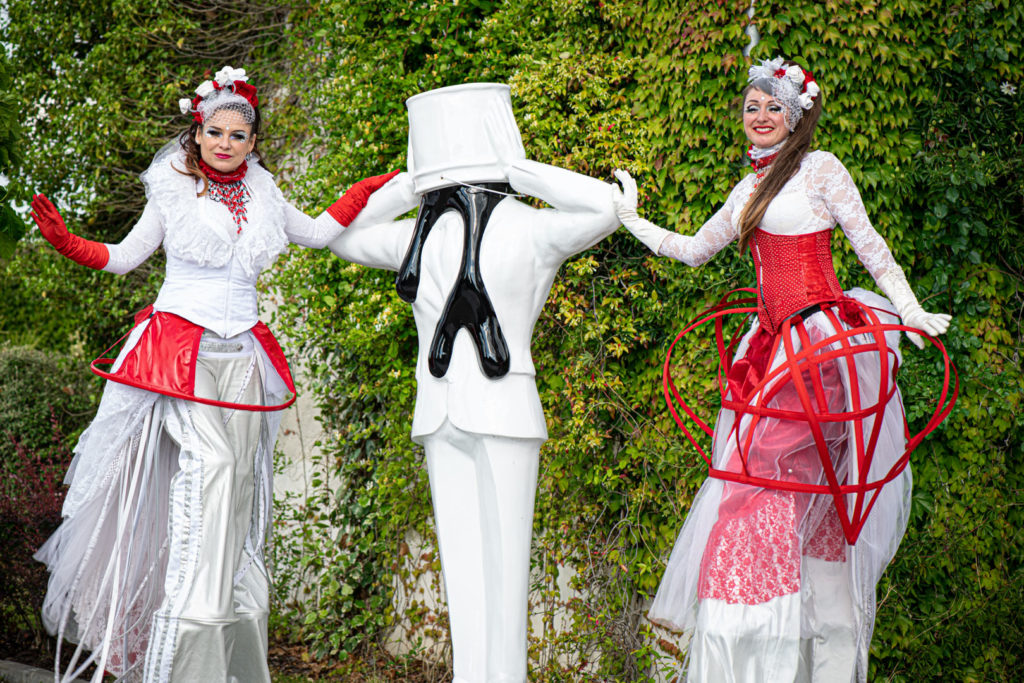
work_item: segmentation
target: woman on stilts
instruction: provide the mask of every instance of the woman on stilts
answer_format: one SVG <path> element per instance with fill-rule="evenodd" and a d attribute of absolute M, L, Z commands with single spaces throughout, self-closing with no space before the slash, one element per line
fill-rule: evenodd
<path fill-rule="evenodd" d="M 341 233 L 390 175 L 363 180 L 314 220 L 287 203 L 258 156 L 261 122 L 258 94 L 244 70 L 225 67 L 180 104 L 194 119 L 188 129 L 158 152 L 142 179 L 148 201 L 139 221 L 120 244 L 101 244 L 69 234 L 55 206 L 41 194 L 33 198 L 32 215 L 44 237 L 62 254 L 88 267 L 122 275 L 138 266 L 162 245 L 166 255 L 166 275 L 155 302 L 141 313 L 116 358 L 95 360 L 92 370 L 107 379 L 98 414 L 77 443 L 61 525 L 36 555 L 52 572 L 42 612 L 46 627 L 58 636 L 58 675 L 62 640 L 78 644 L 62 680 L 71 680 L 95 663 L 97 683 L 105 670 L 120 679 L 153 682 L 270 681 L 267 658 L 268 575 L 263 561 L 272 497 L 272 456 L 281 410 L 294 402 L 295 390 L 286 360 L 272 334 L 258 318 L 256 279 L 291 242 L 320 249 Z"/>
<path fill-rule="evenodd" d="M 667 231 L 637 216 L 637 186 L 626 172 L 616 171 L 625 188 L 616 206 L 623 224 L 653 252 L 697 267 L 734 242 L 753 257 L 757 280 L 756 295 L 742 301 L 730 296 L 699 319 L 717 324 L 735 312 L 753 319 L 733 344 L 719 340 L 722 369 L 722 405 L 714 429 L 711 474 L 695 497 L 648 615 L 657 624 L 689 634 L 687 680 L 713 682 L 865 681 L 875 612 L 875 586 L 904 535 L 910 509 L 911 475 L 905 459 L 922 435 L 909 439 L 901 397 L 895 383 L 902 325 L 932 336 L 946 332 L 951 316 L 924 311 L 882 237 L 874 230 L 850 173 L 833 154 L 810 148 L 822 107 L 820 90 L 812 75 L 794 62 L 779 58 L 751 66 L 743 99 L 743 125 L 755 171 L 738 182 L 722 207 L 692 236 Z M 836 277 L 831 256 L 832 230 L 838 224 L 886 298 L 862 289 L 842 290 Z M 948 412 L 948 405 L 928 424 L 931 430 Z M 666 396 L 676 392 L 666 369 Z M 907 331 L 914 343 L 924 345 L 920 336 Z"/>

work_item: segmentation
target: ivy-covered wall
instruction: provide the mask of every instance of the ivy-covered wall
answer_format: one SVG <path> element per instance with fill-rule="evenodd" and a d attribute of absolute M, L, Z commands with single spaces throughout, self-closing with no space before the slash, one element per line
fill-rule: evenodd
<path fill-rule="evenodd" d="M 1020 3 L 901 0 L 886 3 L 789 0 L 785 3 L 756 2 L 757 59 L 784 53 L 803 61 L 822 84 L 825 110 L 816 143 L 844 160 L 862 191 L 870 214 L 928 308 L 955 315 L 946 343 L 961 373 L 961 399 L 949 420 L 914 454 L 915 490 L 911 529 L 881 584 L 871 669 L 876 680 L 1012 680 L 1024 660 L 1024 567 L 1020 327 L 1024 273 L 1024 122 Z M 275 84 L 267 104 L 267 155 L 293 200 L 310 213 L 323 209 L 353 180 L 403 165 L 406 139 L 405 97 L 436 87 L 481 79 L 508 82 L 529 157 L 610 180 L 613 167 L 627 167 L 640 181 L 644 215 L 659 223 L 692 234 L 745 173 L 738 101 L 746 70 L 746 1 L 425 0 L 421 2 L 328 0 L 278 9 L 268 0 L 263 27 L 229 59 L 251 59 L 257 81 Z M 658 659 L 676 652 L 642 617 L 704 468 L 663 407 L 659 374 L 668 342 L 684 322 L 728 289 L 754 281 L 750 263 L 731 248 L 698 270 L 655 258 L 622 230 L 563 267 L 535 331 L 533 353 L 552 440 L 544 446 L 535 523 L 533 612 L 543 627 L 531 633 L 531 680 L 649 680 Z M 315 655 L 353 670 L 381 667 L 378 646 L 388 638 L 445 642 L 446 616 L 404 589 L 438 577 L 422 452 L 408 438 L 414 393 L 415 335 L 409 308 L 395 296 L 392 275 L 347 264 L 329 254 L 295 248 L 276 265 L 270 284 L 281 301 L 273 324 L 310 369 L 302 389 L 318 399 L 325 428 L 311 498 L 279 504 L 274 560 L 279 598 L 273 621 L 278 636 L 303 639 Z M 88 36 L 95 61 L 117 46 L 122 56 L 84 73 L 68 65 L 14 83 L 25 103 L 37 101 L 41 89 L 80 107 L 123 76 L 143 103 L 128 117 L 111 116 L 112 102 L 93 112 L 69 110 L 74 125 L 31 128 L 40 188 L 77 200 L 77 225 L 96 236 L 118 236 L 129 223 L 108 234 L 102 177 L 138 171 L 167 135 L 176 97 L 224 60 L 188 50 L 205 14 L 190 4 L 183 20 L 164 2 L 145 12 L 111 1 L 108 14 L 54 9 L 53 41 L 13 32 L 39 54 L 76 51 L 75 37 Z M 0 285 L 0 333 L 66 346 L 73 330 L 94 349 L 123 322 L 108 320 L 151 292 L 160 269 L 136 282 L 101 276 L 78 286 L 90 307 L 52 288 L 69 270 L 33 242 L 17 252 Z M 676 383 L 709 420 L 715 412 L 714 353 L 696 336 L 677 352 Z M 913 426 L 926 419 L 941 367 L 935 354 L 908 349 L 900 380 Z M 101 136 L 128 119 L 154 135 L 124 141 L 139 153 L 131 165 L 103 158 Z M 845 286 L 873 286 L 837 230 L 837 270 Z M 556 589 L 560 572 L 578 589 L 568 599 Z M 60 153 L 72 138 L 79 145 L 73 162 Z"/>

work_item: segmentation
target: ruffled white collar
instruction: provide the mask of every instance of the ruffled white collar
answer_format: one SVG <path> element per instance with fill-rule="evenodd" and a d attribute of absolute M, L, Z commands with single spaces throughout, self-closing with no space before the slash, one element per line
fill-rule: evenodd
<path fill-rule="evenodd" d="M 147 197 L 158 209 L 165 227 L 164 248 L 168 255 L 203 266 L 223 267 L 234 257 L 247 276 L 254 278 L 287 247 L 288 240 L 284 232 L 285 202 L 270 173 L 257 164 L 250 165 L 244 180 L 251 198 L 245 227 L 239 236 L 228 208 L 208 197 L 197 197 L 198 183 L 193 176 L 181 174 L 177 169 L 185 169 L 185 156 L 180 146 L 175 141 L 161 149 L 141 178 L 146 188 Z"/>

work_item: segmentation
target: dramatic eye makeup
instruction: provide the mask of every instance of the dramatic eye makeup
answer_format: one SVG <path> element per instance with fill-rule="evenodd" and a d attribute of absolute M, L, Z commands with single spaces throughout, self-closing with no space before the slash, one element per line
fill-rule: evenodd
<path fill-rule="evenodd" d="M 211 138 L 218 138 L 222 137 L 224 133 L 221 129 L 214 126 L 211 126 L 204 129 L 204 136 Z M 232 131 L 229 136 L 232 141 L 245 142 L 248 140 L 249 136 L 245 131 Z"/>
<path fill-rule="evenodd" d="M 745 108 L 745 113 L 757 113 L 760 108 L 759 103 L 755 102 L 749 102 Z M 771 113 L 779 113 L 783 111 L 783 107 L 779 104 L 773 102 L 767 106 L 767 111 Z"/>

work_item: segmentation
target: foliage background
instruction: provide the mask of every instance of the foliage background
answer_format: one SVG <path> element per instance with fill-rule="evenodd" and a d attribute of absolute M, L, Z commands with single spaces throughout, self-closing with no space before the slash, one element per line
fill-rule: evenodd
<path fill-rule="evenodd" d="M 57 196 L 81 234 L 115 240 L 129 228 L 143 201 L 135 176 L 177 125 L 175 101 L 208 69 L 245 64 L 267 95 L 267 154 L 292 200 L 310 213 L 323 209 L 349 182 L 403 164 L 406 133 L 403 99 L 429 88 L 476 80 L 508 81 L 529 156 L 605 179 L 618 166 L 641 178 L 645 216 L 690 234 L 709 217 L 744 171 L 737 96 L 745 81 L 746 1 L 476 0 L 265 2 L 239 14 L 189 3 L 98 2 L 87 7 L 12 1 L 1 39 L 13 46 L 14 89 L 23 102 L 27 183 Z M 823 86 L 825 111 L 816 143 L 848 164 L 871 214 L 928 309 L 953 313 L 955 325 L 944 339 L 961 372 L 961 398 L 951 418 L 914 454 L 914 516 L 900 552 L 879 586 L 879 612 L 871 651 L 874 680 L 1012 680 L 1024 659 L 1024 565 L 1021 372 L 1024 184 L 1021 43 L 1024 7 L 1011 1 L 756 2 L 760 59 L 782 52 L 802 59 Z M 698 270 L 653 257 L 627 235 L 618 233 L 564 267 L 536 329 L 533 352 L 552 439 L 544 446 L 536 515 L 530 663 L 532 680 L 649 680 L 679 654 L 665 634 L 652 632 L 642 612 L 704 470 L 663 409 L 659 372 L 668 340 L 682 324 L 727 289 L 753 282 L 748 260 L 729 249 Z M 444 677 L 446 614 L 414 588 L 439 582 L 422 454 L 409 440 L 416 341 L 409 310 L 394 294 L 391 275 L 342 263 L 331 255 L 293 248 L 266 282 L 280 301 L 274 324 L 308 368 L 303 388 L 317 399 L 325 429 L 310 497 L 282 500 L 278 510 L 276 634 L 309 644 L 311 653 L 351 675 L 419 663 L 420 676 Z M 79 272 L 31 238 L 0 271 L 0 337 L 46 349 L 102 349 L 159 285 L 159 259 L 125 279 Z M 677 353 L 676 381 L 709 419 L 714 410 L 713 355 L 696 337 Z M 913 426 L 929 412 L 940 370 L 936 356 L 910 349 L 900 378 Z M 837 230 L 837 271 L 846 286 L 873 284 Z M 383 646 L 396 639 L 413 644 L 404 659 L 383 663 Z"/>
<path fill-rule="evenodd" d="M 0 52 L 0 175 L 4 179 L 0 191 L 0 261 L 9 257 L 13 252 L 15 244 L 26 233 L 26 225 L 10 204 L 18 198 L 18 182 L 12 182 L 9 176 L 15 173 L 20 162 L 21 155 L 19 142 L 21 134 L 19 102 L 11 91 L 12 80 L 6 54 Z"/>

